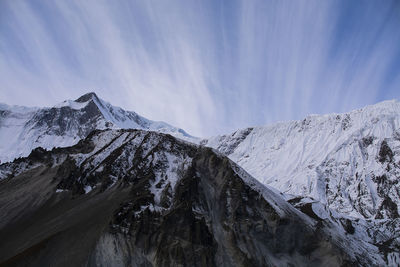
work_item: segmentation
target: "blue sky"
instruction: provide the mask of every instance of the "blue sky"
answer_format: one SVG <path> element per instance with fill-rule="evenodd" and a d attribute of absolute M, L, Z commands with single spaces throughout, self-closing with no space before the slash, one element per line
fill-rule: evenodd
<path fill-rule="evenodd" d="M 262 1 L 221 1 L 215 0 L 147 1 L 91 1 L 1 0 L 0 5 L 0 102 L 32 106 L 51 106 L 66 99 L 74 99 L 87 92 L 94 91 L 105 100 L 154 120 L 162 120 L 184 129 L 193 135 L 206 136 L 229 132 L 238 128 L 267 124 L 278 121 L 300 119 L 308 114 L 348 111 L 381 101 L 400 97 L 400 1 L 322 1 L 318 0 Z"/>

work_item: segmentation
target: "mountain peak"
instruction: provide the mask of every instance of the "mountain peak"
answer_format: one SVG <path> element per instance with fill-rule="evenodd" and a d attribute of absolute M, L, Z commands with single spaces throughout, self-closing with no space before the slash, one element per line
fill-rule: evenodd
<path fill-rule="evenodd" d="M 91 99 L 99 99 L 95 92 L 91 92 L 87 93 L 83 95 L 74 101 L 77 102 L 81 103 L 89 101 Z"/>
<path fill-rule="evenodd" d="M 21 156 L 26 156 L 35 148 L 39 146 L 48 149 L 58 146 L 64 147 L 76 144 L 80 139 L 84 138 L 91 132 L 96 129 L 116 128 L 125 129 L 141 129 L 166 133 L 191 142 L 197 142 L 197 139 L 191 136 L 181 129 L 175 127 L 163 122 L 152 121 L 143 117 L 132 111 L 128 111 L 102 100 L 93 92 L 89 92 L 74 100 L 66 100 L 50 108 L 34 108 L 16 107 L 0 104 L 0 161 L 10 161 Z M 27 135 L 30 137 L 23 137 Z"/>

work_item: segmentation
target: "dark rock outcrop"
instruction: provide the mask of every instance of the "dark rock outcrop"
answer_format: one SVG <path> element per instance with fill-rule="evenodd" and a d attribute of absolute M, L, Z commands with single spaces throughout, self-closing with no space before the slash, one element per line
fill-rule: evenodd
<path fill-rule="evenodd" d="M 0 181 L 0 222 L 0 265 L 5 266 L 241 266 L 338 266 L 363 264 L 369 260 L 362 248 L 349 252 L 344 248 L 352 243 L 327 222 L 314 220 L 294 208 L 277 194 L 262 186 L 227 158 L 208 148 L 188 144 L 167 135 L 137 130 L 107 130 L 96 131 L 73 147 L 48 151 L 38 149 L 28 157 L 0 167 L 0 174 L 7 172 L 7 176 Z"/>

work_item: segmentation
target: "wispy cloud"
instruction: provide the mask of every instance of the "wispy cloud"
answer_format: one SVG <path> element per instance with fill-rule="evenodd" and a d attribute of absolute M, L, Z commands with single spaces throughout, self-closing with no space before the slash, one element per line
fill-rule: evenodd
<path fill-rule="evenodd" d="M 279 120 L 298 119 L 307 114 L 349 110 L 387 98 L 399 97 L 400 93 L 400 34 L 397 30 L 400 25 L 400 6 L 398 2 L 318 1 L 85 1 L 7 1 L 0 1 L 0 73 L 2 77 L 0 101 L 28 105 L 51 105 L 68 98 L 74 98 L 88 91 L 96 90 L 100 96 L 116 105 L 135 111 L 151 119 L 162 120 L 183 128 L 193 134 L 203 136 L 229 131 L 236 128 L 268 123 Z"/>

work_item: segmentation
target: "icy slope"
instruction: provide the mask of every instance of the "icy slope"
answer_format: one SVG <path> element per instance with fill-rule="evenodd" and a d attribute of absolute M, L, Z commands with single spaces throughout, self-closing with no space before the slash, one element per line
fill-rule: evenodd
<path fill-rule="evenodd" d="M 51 108 L 29 108 L 0 104 L 0 160 L 3 162 L 10 161 L 17 157 L 26 156 L 35 148 L 40 146 L 49 149 L 53 147 L 63 147 L 75 144 L 81 139 L 86 137 L 89 133 L 95 129 L 118 128 L 128 128 L 152 130 L 170 134 L 182 139 L 195 142 L 197 139 L 189 135 L 181 129 L 174 127 L 163 122 L 157 122 L 146 119 L 133 112 L 124 110 L 118 107 L 113 106 L 97 97 L 95 93 L 89 93 L 73 101 L 71 100 L 65 101 Z"/>
<path fill-rule="evenodd" d="M 332 209 L 357 217 L 373 218 L 380 215 L 380 209 L 385 198 L 379 191 L 384 183 L 394 184 L 385 193 L 394 203 L 400 203 L 399 197 L 396 192 L 399 178 L 400 140 L 400 103 L 396 101 L 388 101 L 344 114 L 314 115 L 306 117 L 304 120 L 279 123 L 268 126 L 251 128 L 237 131 L 229 135 L 217 136 L 201 142 L 205 145 L 216 148 L 228 156 L 261 182 L 274 187 L 284 193 L 299 196 L 308 196 L 328 204 Z M 393 216 L 398 216 L 398 209 L 392 209 Z M 388 213 L 382 217 L 391 217 Z"/>

